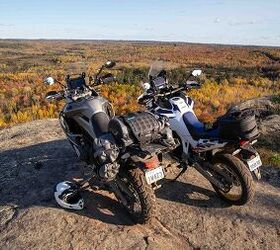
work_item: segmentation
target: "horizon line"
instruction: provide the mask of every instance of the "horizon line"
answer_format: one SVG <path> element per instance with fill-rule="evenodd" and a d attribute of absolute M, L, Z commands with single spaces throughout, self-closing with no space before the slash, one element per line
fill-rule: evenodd
<path fill-rule="evenodd" d="M 171 43 L 180 44 L 201 45 L 206 45 L 223 46 L 244 47 L 267 47 L 280 48 L 280 45 L 263 45 L 255 44 L 257 45 L 252 44 L 232 43 L 219 43 L 211 42 L 207 43 L 203 42 L 191 42 L 183 41 L 177 40 L 179 41 L 173 40 L 167 41 L 161 40 L 157 40 L 149 39 L 151 40 L 133 39 L 100 39 L 90 38 L 92 39 L 84 38 L 70 38 L 72 39 L 66 38 L 0 38 L 0 41 L 6 40 L 13 41 L 17 41 L 21 40 L 26 41 L 74 41 L 91 42 L 89 41 L 96 42 L 100 41 L 107 42 L 120 42 L 141 43 L 158 43 L 173 44 Z"/>

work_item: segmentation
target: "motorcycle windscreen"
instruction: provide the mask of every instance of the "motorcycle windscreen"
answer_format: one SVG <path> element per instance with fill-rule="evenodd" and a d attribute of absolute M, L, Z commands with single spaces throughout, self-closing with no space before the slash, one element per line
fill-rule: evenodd
<path fill-rule="evenodd" d="M 148 77 L 153 77 L 153 78 L 157 76 L 158 76 L 158 75 L 164 68 L 164 62 L 162 61 L 156 61 L 152 63 L 149 70 L 148 75 Z"/>

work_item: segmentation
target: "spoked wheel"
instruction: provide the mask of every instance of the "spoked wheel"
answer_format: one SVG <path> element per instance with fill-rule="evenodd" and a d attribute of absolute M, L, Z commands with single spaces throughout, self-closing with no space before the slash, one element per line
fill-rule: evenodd
<path fill-rule="evenodd" d="M 227 154 L 218 155 L 214 156 L 213 163 L 214 164 L 213 168 L 215 173 L 215 177 L 223 184 L 225 190 L 222 190 L 213 184 L 212 185 L 214 189 L 221 198 L 230 204 L 235 205 L 243 205 L 251 201 L 254 195 L 254 182 L 251 174 L 249 170 L 243 162 L 234 156 Z"/>
<path fill-rule="evenodd" d="M 153 190 L 151 186 L 147 184 L 144 174 L 140 169 L 133 169 L 126 172 L 121 171 L 116 178 L 116 182 L 118 186 L 118 190 L 121 194 L 122 200 L 116 192 L 115 194 L 118 199 L 132 218 L 136 223 L 146 223 L 150 221 L 154 217 L 156 217 L 156 198 Z"/>

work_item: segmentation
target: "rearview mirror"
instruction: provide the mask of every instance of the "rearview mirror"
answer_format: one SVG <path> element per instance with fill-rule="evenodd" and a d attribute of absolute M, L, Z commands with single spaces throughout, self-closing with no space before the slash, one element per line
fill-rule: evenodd
<path fill-rule="evenodd" d="M 150 83 L 146 82 L 145 83 L 141 83 L 142 88 L 146 91 L 150 89 L 151 87 Z"/>
<path fill-rule="evenodd" d="M 111 68 L 115 66 L 116 64 L 116 62 L 112 61 L 107 61 L 104 65 L 104 67 L 109 68 Z"/>
<path fill-rule="evenodd" d="M 55 82 L 54 78 L 50 77 L 48 77 L 44 80 L 44 84 L 49 85 L 53 85 Z"/>
<path fill-rule="evenodd" d="M 200 76 L 202 72 L 202 70 L 198 69 L 192 71 L 192 75 L 196 77 L 196 76 Z"/>

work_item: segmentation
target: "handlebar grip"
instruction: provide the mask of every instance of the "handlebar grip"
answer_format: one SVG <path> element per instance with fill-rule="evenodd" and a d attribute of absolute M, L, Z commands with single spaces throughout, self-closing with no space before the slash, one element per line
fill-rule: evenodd
<path fill-rule="evenodd" d="M 143 96 L 139 96 L 137 101 L 138 101 L 139 104 L 143 105 L 147 104 L 148 101 L 151 100 L 152 97 L 149 95 L 141 95 Z"/>
<path fill-rule="evenodd" d="M 58 99 L 58 100 L 62 98 L 63 98 L 63 93 L 55 91 L 50 91 L 46 93 L 45 98 L 46 100 L 50 100 L 49 101 Z"/>
<path fill-rule="evenodd" d="M 189 85 L 193 88 L 198 88 L 202 85 L 197 84 L 196 84 Z"/>
<path fill-rule="evenodd" d="M 186 87 L 186 88 L 191 89 L 197 89 L 201 87 L 201 84 L 197 82 L 193 81 L 190 81 L 189 84 L 187 80 Z"/>
<path fill-rule="evenodd" d="M 45 96 L 45 99 L 49 101 L 54 100 L 59 100 L 63 98 L 64 97 L 60 94 L 53 94 L 55 95 L 51 95 Z"/>

